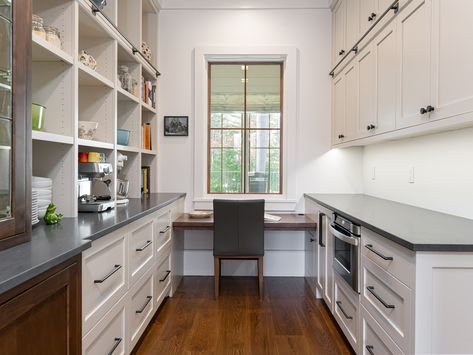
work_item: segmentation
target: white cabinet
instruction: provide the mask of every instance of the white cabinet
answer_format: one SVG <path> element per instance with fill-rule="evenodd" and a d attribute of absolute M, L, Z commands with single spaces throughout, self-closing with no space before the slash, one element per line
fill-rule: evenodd
<path fill-rule="evenodd" d="M 360 0 L 360 9 L 359 13 L 360 25 L 361 33 L 364 34 L 373 24 L 376 20 L 377 16 L 379 16 L 377 6 L 377 0 Z"/>
<path fill-rule="evenodd" d="M 430 39 L 431 33 L 431 0 L 413 0 L 398 16 L 398 47 L 397 51 L 399 56 L 400 74 L 400 93 L 399 102 L 400 114 L 397 124 L 397 128 L 420 124 L 427 121 L 429 116 L 428 107 L 431 103 L 430 95 L 431 83 L 431 43 Z"/>
<path fill-rule="evenodd" d="M 148 219 L 147 221 L 138 225 L 133 224 L 137 226 L 130 232 L 128 240 L 129 248 L 128 252 L 129 258 L 129 262 L 130 284 L 133 285 L 151 266 L 154 256 L 154 247 L 153 249 L 154 236 L 153 219 Z"/>
<path fill-rule="evenodd" d="M 347 14 L 347 0 L 339 0 L 335 7 L 333 11 L 333 31 L 334 35 L 333 44 L 333 63 L 337 63 L 343 56 L 347 52 L 346 43 L 346 36 Z"/>
<path fill-rule="evenodd" d="M 348 0 L 346 3 L 346 13 L 347 11 L 346 20 L 346 32 L 345 36 L 346 40 L 346 50 L 350 50 L 355 44 L 359 39 L 361 34 L 360 27 L 360 17 L 359 13 L 360 9 L 360 2 L 363 2 L 365 0 Z"/>
<path fill-rule="evenodd" d="M 333 256 L 333 238 L 329 231 L 329 227 L 332 215 L 331 212 L 318 205 L 319 210 L 318 219 L 318 233 L 317 250 L 316 261 L 317 287 L 329 309 L 333 310 L 333 294 L 334 284 L 332 264 Z"/>
<path fill-rule="evenodd" d="M 359 337 L 359 295 L 349 288 L 345 280 L 344 280 L 335 273 L 334 286 L 334 298 L 335 302 L 333 310 L 334 317 L 353 348 L 354 350 L 358 349 Z"/>
<path fill-rule="evenodd" d="M 332 84 L 333 99 L 332 100 L 332 110 L 333 114 L 332 125 L 332 143 L 337 144 L 343 142 L 343 140 L 345 129 L 345 83 L 344 76 L 340 73 L 334 80 Z"/>
<path fill-rule="evenodd" d="M 365 136 L 371 132 L 374 132 L 377 125 L 376 114 L 376 62 L 375 53 L 372 46 L 370 45 L 361 52 L 356 58 L 356 64 L 358 68 L 358 122 L 356 126 L 357 130 L 356 138 Z"/>

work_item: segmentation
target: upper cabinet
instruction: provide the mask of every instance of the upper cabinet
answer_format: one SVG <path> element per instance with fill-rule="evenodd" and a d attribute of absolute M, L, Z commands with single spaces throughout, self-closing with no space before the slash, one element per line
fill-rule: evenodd
<path fill-rule="evenodd" d="M 473 35 L 473 22 L 470 17 L 473 12 L 473 0 L 401 0 L 399 4 L 399 11 L 391 11 L 374 27 L 360 44 L 358 52 L 344 60 L 334 73 L 333 88 L 333 145 L 362 145 L 388 138 L 400 138 L 407 135 L 423 134 L 436 130 L 458 128 L 473 124 L 473 72 L 468 69 L 473 61 L 473 47 L 467 44 Z M 371 26 L 364 24 L 374 14 L 377 19 L 390 8 L 393 2 L 385 0 L 357 0 L 353 2 L 340 0 L 334 9 L 344 8 L 346 21 L 345 26 L 340 25 L 334 28 L 344 28 L 345 32 L 339 36 L 336 32 L 333 38 L 360 38 Z M 359 13 L 359 29 L 351 30 L 359 36 L 348 35 L 349 20 L 352 16 L 347 9 L 356 3 L 360 4 L 358 9 L 349 10 Z M 346 40 L 345 47 L 350 49 L 356 42 L 350 43 Z M 352 72 L 357 72 L 356 79 L 347 75 Z"/>
<path fill-rule="evenodd" d="M 333 40 L 333 62 L 338 62 L 343 55 L 347 52 L 345 34 L 346 36 L 346 17 L 347 19 L 346 2 L 344 1 L 339 1 L 334 9 L 333 14 L 333 29 L 334 33 Z"/>
<path fill-rule="evenodd" d="M 30 155 L 31 104 L 30 71 L 31 45 L 31 3 L 27 0 L 14 0 L 10 1 L 0 1 L 0 250 L 19 243 L 29 240 L 31 228 L 31 201 L 30 182 L 31 168 Z"/>

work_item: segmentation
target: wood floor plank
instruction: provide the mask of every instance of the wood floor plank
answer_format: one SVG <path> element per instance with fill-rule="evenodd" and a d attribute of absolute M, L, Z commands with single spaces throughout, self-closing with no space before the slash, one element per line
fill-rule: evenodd
<path fill-rule="evenodd" d="M 189 354 L 223 355 L 230 354 L 255 355 L 326 354 L 354 354 L 323 301 L 315 299 L 303 278 L 265 278 L 265 293 L 263 301 L 259 299 L 257 278 L 237 277 L 233 278 L 225 277 L 221 279 L 220 297 L 217 301 L 213 298 L 213 277 L 185 277 L 180 287 L 172 298 L 167 299 L 155 317 L 134 353 L 139 355 L 164 354 Z"/>

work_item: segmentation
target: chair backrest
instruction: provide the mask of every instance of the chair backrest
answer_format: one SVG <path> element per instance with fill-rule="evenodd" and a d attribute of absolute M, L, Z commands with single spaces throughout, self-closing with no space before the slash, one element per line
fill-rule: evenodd
<path fill-rule="evenodd" d="M 214 222 L 214 256 L 264 256 L 264 200 L 217 200 L 213 200 Z"/>

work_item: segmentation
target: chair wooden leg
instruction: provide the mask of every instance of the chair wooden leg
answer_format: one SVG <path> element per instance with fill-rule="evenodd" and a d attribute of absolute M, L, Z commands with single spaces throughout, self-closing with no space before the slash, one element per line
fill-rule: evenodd
<path fill-rule="evenodd" d="M 215 299 L 217 300 L 219 296 L 219 291 L 220 271 L 220 258 L 216 256 L 214 256 L 214 291 Z"/>
<path fill-rule="evenodd" d="M 260 299 L 263 299 L 264 293 L 264 288 L 263 290 L 264 285 L 263 272 L 263 257 L 258 257 L 258 270 L 259 288 L 259 293 Z"/>

